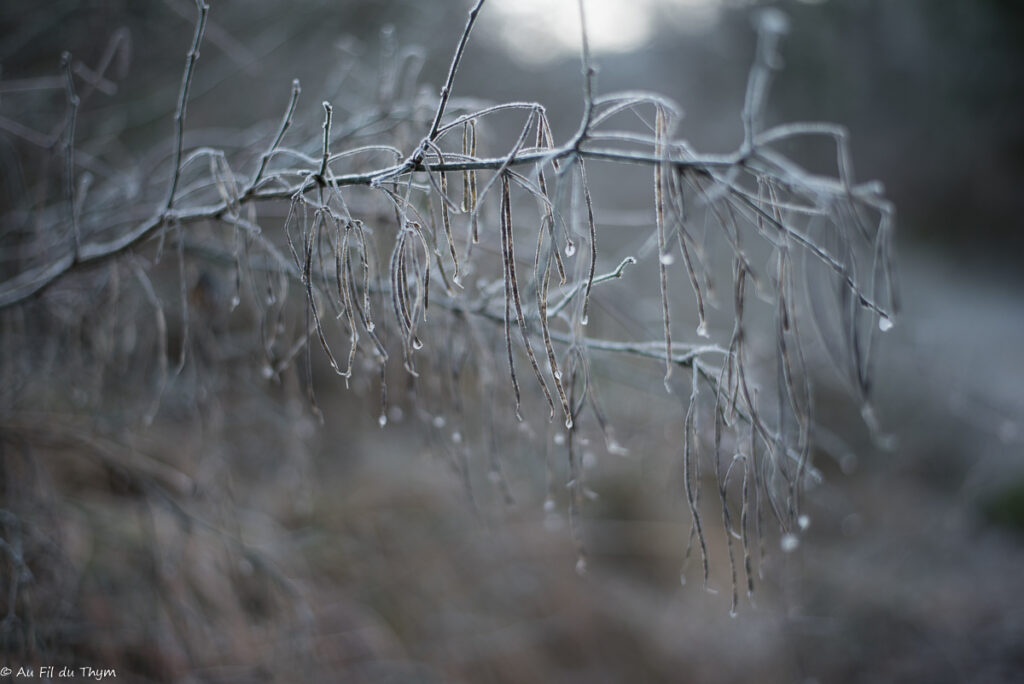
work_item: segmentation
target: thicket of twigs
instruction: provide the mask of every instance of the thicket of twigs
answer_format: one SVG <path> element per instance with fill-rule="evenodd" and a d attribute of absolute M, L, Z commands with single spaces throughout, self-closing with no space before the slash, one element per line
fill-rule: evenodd
<path fill-rule="evenodd" d="M 49 135 L 5 115 L 2 133 L 16 139 L 32 177 L 20 176 L 3 220 L 0 308 L 3 362 L 0 412 L 5 488 L 0 546 L 5 554 L 3 638 L 8 649 L 29 654 L 69 638 L 40 627 L 69 606 L 31 599 L 33 585 L 73 583 L 74 574 L 49 573 L 65 552 L 37 531 L 64 485 L 37 482 L 32 445 L 51 444 L 93 457 L 153 507 L 164 507 L 184 535 L 205 528 L 194 473 L 167 457 L 147 458 L 139 444 L 159 432 L 159 417 L 201 413 L 211 392 L 233 392 L 238 411 L 260 384 L 302 389 L 305 407 L 280 422 L 284 452 L 302 441 L 291 437 L 306 411 L 327 422 L 342 420 L 317 406 L 320 360 L 371 403 L 383 428 L 397 400 L 437 432 L 471 499 L 480 470 L 503 492 L 501 444 L 527 429 L 552 436 L 559 464 L 549 469 L 547 507 L 566 505 L 583 572 L 586 552 L 579 529 L 588 491 L 581 462 L 581 439 L 602 442 L 609 454 L 625 453 L 610 419 L 615 390 L 595 381 L 595 370 L 633 356 L 664 367 L 664 389 L 681 399 L 682 435 L 679 487 L 693 518 L 689 543 L 709 575 L 701 492 L 712 486 L 728 538 L 735 609 L 741 587 L 751 592 L 766 545 L 778 528 L 784 550 L 794 548 L 806 523 L 800 492 L 819 476 L 810 460 L 815 441 L 808 340 L 819 339 L 869 414 L 871 346 L 896 315 L 889 251 L 894 213 L 878 184 L 856 181 L 843 128 L 824 123 L 764 124 L 764 114 L 786 18 L 769 10 L 758 17 L 757 50 L 742 111 L 743 142 L 733 154 L 704 154 L 676 135 L 683 111 L 654 92 L 598 93 L 584 29 L 580 124 L 569 139 L 555 140 L 544 106 L 527 102 L 485 104 L 460 96 L 456 73 L 483 0 L 471 9 L 438 99 L 417 88 L 421 55 L 386 45 L 378 88 L 365 105 L 323 101 L 319 130 L 304 130 L 301 84 L 283 85 L 281 121 L 200 145 L 189 136 L 188 106 L 210 9 L 198 0 L 195 33 L 188 48 L 169 143 L 124 169 L 104 153 L 110 131 L 82 124 L 113 79 L 128 38 L 115 32 L 99 65 L 85 65 L 65 54 L 59 76 L 35 84 L 64 93 L 65 118 Z M 607 165 L 650 177 L 650 217 L 621 227 L 603 221 L 588 173 Z M 808 172 L 780 152 L 792 139 L 821 136 L 835 144 L 835 168 L 829 176 Z M 236 558 L 228 582 L 265 570 L 268 584 L 287 594 L 288 582 L 217 528 Z M 617 289 L 619 313 L 599 305 L 601 295 Z M 495 122 L 515 122 L 516 135 L 503 139 Z M 55 423 L 53 414 L 80 418 Z"/>

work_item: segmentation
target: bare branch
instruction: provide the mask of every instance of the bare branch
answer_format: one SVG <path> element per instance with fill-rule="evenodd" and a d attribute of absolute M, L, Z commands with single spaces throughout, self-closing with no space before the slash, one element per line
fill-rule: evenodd
<path fill-rule="evenodd" d="M 183 73 L 177 108 L 175 115 L 176 130 L 175 137 L 175 155 L 173 165 L 172 179 L 165 206 L 165 210 L 171 210 L 173 206 L 181 171 L 180 167 L 182 154 L 187 103 L 192 82 L 196 63 L 199 56 L 199 49 L 205 30 L 209 7 L 205 0 L 196 0 L 198 15 L 192 45 L 186 57 L 186 65 Z"/>

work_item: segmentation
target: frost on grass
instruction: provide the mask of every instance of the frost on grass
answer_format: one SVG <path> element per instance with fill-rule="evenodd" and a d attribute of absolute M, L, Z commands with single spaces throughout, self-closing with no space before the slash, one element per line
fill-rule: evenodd
<path fill-rule="evenodd" d="M 681 401 L 680 494 L 693 517 L 688 549 L 699 554 L 706 584 L 709 561 L 700 497 L 714 482 L 728 543 L 735 609 L 741 569 L 749 593 L 763 551 L 766 519 L 781 531 L 782 550 L 794 551 L 808 519 L 800 507 L 801 491 L 818 476 L 811 463 L 813 401 L 805 350 L 812 328 L 869 413 L 870 364 L 876 334 L 891 328 L 897 311 L 889 266 L 893 211 L 879 184 L 855 180 L 845 129 L 826 123 L 795 123 L 766 128 L 762 121 L 787 19 L 775 10 L 759 15 L 756 54 L 739 118 L 744 134 L 740 148 L 729 154 L 705 154 L 675 133 L 683 113 L 675 103 L 653 92 L 597 93 L 584 29 L 582 37 L 582 118 L 574 136 L 556 141 L 544 106 L 528 102 L 489 104 L 454 97 L 462 55 L 484 1 L 469 12 L 437 101 L 424 108 L 412 88 L 421 60 L 413 51 L 384 50 L 378 92 L 363 94 L 377 106 L 344 117 L 324 100 L 315 127 L 308 124 L 298 81 L 282 89 L 282 116 L 258 146 L 233 150 L 187 146 L 187 108 L 209 9 L 200 1 L 174 116 L 172 160 L 128 175 L 163 180 L 148 187 L 127 186 L 121 172 L 87 179 L 75 163 L 75 122 L 85 104 L 68 72 L 64 189 L 6 256 L 0 298 L 4 345 L 17 349 L 29 311 L 66 308 L 68 280 L 93 282 L 104 296 L 77 302 L 117 337 L 110 348 L 157 356 L 156 373 L 147 375 L 146 422 L 159 410 L 170 372 L 187 374 L 186 349 L 201 350 L 193 365 L 238 341 L 188 321 L 199 316 L 195 268 L 222 271 L 233 285 L 223 315 L 244 316 L 254 330 L 245 351 L 268 383 L 298 377 L 310 411 L 325 421 L 315 395 L 314 353 L 356 391 L 367 393 L 382 429 L 388 422 L 390 397 L 411 398 L 418 417 L 440 437 L 437 444 L 474 497 L 473 458 L 483 463 L 490 484 L 512 503 L 500 456 L 504 425 L 523 423 L 525 434 L 548 434 L 548 448 L 566 463 L 548 476 L 567 474 L 568 516 L 583 572 L 587 562 L 580 532 L 586 488 L 581 444 L 596 439 L 611 454 L 624 455 L 591 370 L 630 355 L 660 366 L 665 389 Z M 604 253 L 605 229 L 591 193 L 590 168 L 600 164 L 643 169 L 650 181 L 651 220 L 641 225 L 651 247 L 623 256 Z M 624 336 L 606 336 L 599 302 L 624 276 L 652 278 L 656 299 L 635 303 L 636 311 L 657 310 L 655 326 L 635 325 Z M 781 144 L 803 137 L 826 137 L 835 147 L 835 170 L 829 176 L 808 172 L 779 151 Z M 178 292 L 157 291 L 148 274 L 162 259 L 177 258 Z M 177 370 L 168 371 L 167 316 L 172 309 L 182 328 Z M 147 311 L 153 331 L 120 324 L 134 313 L 132 300 Z M 757 373 L 753 359 L 766 346 L 772 349 L 772 373 Z M 498 117 L 518 121 L 509 140 L 490 133 Z M 767 299 L 773 315 L 754 324 L 747 308 Z M 711 273 L 724 253 L 732 276 L 724 286 Z M 7 389 L 2 411 L 13 412 L 18 391 Z M 732 323 L 708 325 L 712 305 Z M 683 300 L 694 304 L 694 319 L 678 319 Z M 565 498 L 549 485 L 548 513 Z"/>

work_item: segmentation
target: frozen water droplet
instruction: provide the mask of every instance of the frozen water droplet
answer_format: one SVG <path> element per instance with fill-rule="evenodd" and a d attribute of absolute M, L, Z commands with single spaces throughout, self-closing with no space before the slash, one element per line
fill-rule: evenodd
<path fill-rule="evenodd" d="M 673 264 L 675 260 L 675 256 L 670 253 L 665 253 L 660 256 L 659 260 L 661 264 L 667 266 Z"/>
<path fill-rule="evenodd" d="M 597 458 L 594 452 L 587 450 L 589 451 L 584 452 L 582 459 L 582 464 L 585 469 L 591 469 L 597 465 Z"/>
<path fill-rule="evenodd" d="M 738 614 L 737 610 L 734 608 L 730 608 L 729 613 L 730 618 L 735 618 L 739 615 Z"/>
<path fill-rule="evenodd" d="M 273 368 L 269 365 L 264 365 L 261 370 L 261 375 L 262 373 L 263 378 L 268 379 L 272 378 L 274 374 Z"/>
<path fill-rule="evenodd" d="M 459 445 L 462 441 L 463 438 L 460 431 L 454 431 L 451 436 L 452 442 Z"/>
<path fill-rule="evenodd" d="M 572 429 L 574 424 L 572 419 L 571 417 L 567 417 L 565 421 L 565 425 L 566 429 Z"/>
<path fill-rule="evenodd" d="M 582 315 L 580 321 L 581 325 L 586 326 L 588 325 L 589 321 L 589 316 L 587 315 Z"/>
<path fill-rule="evenodd" d="M 556 505 L 554 500 L 548 497 L 543 504 L 544 511 L 548 513 L 552 513 L 556 510 Z"/>
<path fill-rule="evenodd" d="M 366 325 L 368 332 L 373 333 L 375 329 L 375 324 L 373 321 L 369 321 Z"/>
<path fill-rule="evenodd" d="M 419 340 L 417 339 L 413 341 L 412 346 L 414 350 L 421 350 L 423 347 L 423 343 Z"/>
<path fill-rule="evenodd" d="M 267 296 L 265 300 L 265 304 L 268 306 L 272 306 L 276 301 L 275 297 L 271 295 L 272 296 Z"/>
<path fill-rule="evenodd" d="M 810 524 L 810 519 L 808 515 L 803 514 L 798 517 L 797 522 L 801 530 L 807 530 Z"/>
<path fill-rule="evenodd" d="M 555 370 L 553 373 L 553 377 L 557 380 L 561 380 L 562 378 L 562 372 L 559 370 Z"/>
<path fill-rule="evenodd" d="M 576 252 L 576 244 L 570 241 L 566 244 L 564 252 L 567 257 L 572 257 Z"/>
<path fill-rule="evenodd" d="M 874 433 L 879 433 L 880 428 L 877 417 L 871 405 L 865 402 L 861 409 L 862 418 L 869 428 Z"/>
<path fill-rule="evenodd" d="M 709 338 L 709 334 L 706 322 L 707 321 L 701 320 L 696 330 L 698 336 L 705 338 Z"/>
<path fill-rule="evenodd" d="M 587 563 L 585 558 L 580 557 L 577 562 L 575 568 L 576 573 L 581 576 L 585 575 L 587 571 Z"/>
<path fill-rule="evenodd" d="M 565 444 L 565 435 L 560 432 L 555 434 L 553 440 L 556 445 L 561 446 Z"/>
<path fill-rule="evenodd" d="M 686 579 L 685 574 L 681 572 L 679 576 L 680 584 L 684 586 L 686 585 Z"/>
<path fill-rule="evenodd" d="M 879 329 L 883 332 L 890 330 L 894 325 L 893 321 L 889 317 L 882 316 L 879 320 Z"/>
<path fill-rule="evenodd" d="M 790 553 L 794 551 L 798 548 L 800 543 L 799 538 L 794 534 L 788 533 L 783 535 L 780 541 L 780 547 L 784 553 Z"/>
<path fill-rule="evenodd" d="M 232 298 L 231 303 L 231 307 L 230 307 L 232 311 L 237 308 L 240 304 L 240 298 L 237 294 Z"/>
<path fill-rule="evenodd" d="M 584 495 L 587 499 L 592 500 L 596 500 L 600 497 L 596 492 L 590 489 L 584 488 Z"/>
<path fill-rule="evenodd" d="M 773 8 L 769 8 L 761 12 L 757 19 L 757 24 L 759 29 L 766 32 L 779 35 L 787 33 L 789 29 L 789 20 L 786 14 L 780 10 Z"/>
<path fill-rule="evenodd" d="M 378 419 L 378 423 L 381 428 L 383 428 L 387 423 L 387 417 L 385 414 L 381 414 Z"/>
<path fill-rule="evenodd" d="M 446 423 L 445 417 L 438 415 L 433 418 L 432 423 L 436 428 L 443 428 Z"/>
<path fill-rule="evenodd" d="M 628 448 L 623 447 L 620 443 L 615 440 L 611 440 L 607 445 L 607 449 L 610 454 L 620 456 L 625 456 L 629 454 Z"/>

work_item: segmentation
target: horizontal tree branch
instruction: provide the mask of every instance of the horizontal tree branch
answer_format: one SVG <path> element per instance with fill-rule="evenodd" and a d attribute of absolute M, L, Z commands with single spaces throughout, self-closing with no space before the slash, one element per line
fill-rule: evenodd
<path fill-rule="evenodd" d="M 681 171 L 691 171 L 711 176 L 745 162 L 739 155 L 713 156 L 688 159 L 663 159 L 656 156 L 604 149 L 594 150 L 566 146 L 544 151 L 528 151 L 512 156 L 441 162 L 429 164 L 419 163 L 413 166 L 408 163 L 394 165 L 363 173 L 334 176 L 323 181 L 333 187 L 378 186 L 384 178 L 389 182 L 397 182 L 410 173 L 433 172 L 483 171 L 534 164 L 545 164 L 576 155 L 585 159 L 645 165 L 667 164 Z M 0 310 L 17 304 L 41 292 L 78 266 L 96 263 L 114 257 L 139 244 L 166 226 L 221 220 L 229 209 L 226 202 L 212 205 L 159 211 L 127 232 L 108 241 L 82 243 L 77 257 L 71 252 L 53 262 L 26 271 L 0 285 Z M 312 170 L 297 172 L 306 175 L 302 183 L 271 189 L 251 186 L 238 200 L 241 205 L 254 200 L 288 199 L 316 188 L 318 175 Z"/>

